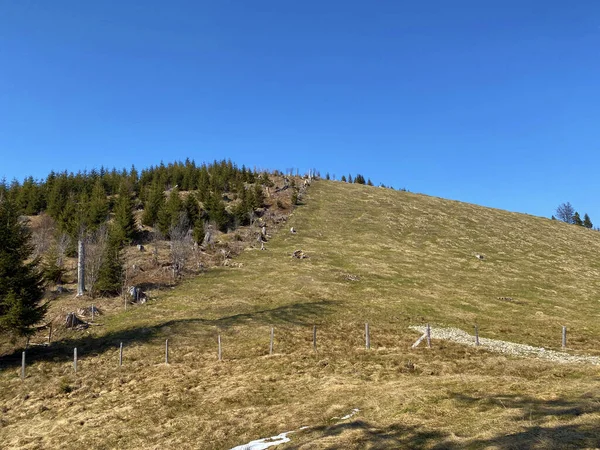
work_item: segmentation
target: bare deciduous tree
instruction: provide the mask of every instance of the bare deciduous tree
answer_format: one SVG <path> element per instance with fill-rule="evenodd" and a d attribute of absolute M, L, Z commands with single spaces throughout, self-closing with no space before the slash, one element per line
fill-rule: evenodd
<path fill-rule="evenodd" d="M 40 214 L 40 221 L 38 226 L 32 233 L 32 241 L 34 245 L 34 257 L 38 257 L 47 253 L 52 245 L 52 239 L 55 232 L 55 221 L 47 214 Z"/>
<path fill-rule="evenodd" d="M 573 218 L 575 211 L 573 207 L 570 202 L 566 202 L 559 205 L 556 210 L 556 216 L 558 219 L 570 224 L 573 223 Z"/>
<path fill-rule="evenodd" d="M 84 241 L 85 255 L 84 267 L 85 271 L 85 281 L 89 289 L 93 298 L 96 294 L 94 287 L 98 279 L 100 268 L 102 264 L 108 237 L 108 229 L 105 223 L 92 233 L 87 234 Z"/>
<path fill-rule="evenodd" d="M 178 221 L 170 230 L 171 259 L 174 277 L 179 276 L 185 267 L 187 261 L 193 248 L 193 242 L 192 233 L 187 215 L 185 212 L 181 212 Z"/>

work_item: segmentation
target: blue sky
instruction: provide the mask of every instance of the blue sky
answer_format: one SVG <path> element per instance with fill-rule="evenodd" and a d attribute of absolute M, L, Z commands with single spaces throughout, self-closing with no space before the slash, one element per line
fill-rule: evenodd
<path fill-rule="evenodd" d="M 569 200 L 582 215 L 585 211 L 600 225 L 599 187 L 600 73 L 600 1 L 524 1 L 272 1 L 20 1 L 0 0 L 0 177 L 23 179 L 27 175 L 44 178 L 51 169 L 75 171 L 97 167 L 142 167 L 191 157 L 198 162 L 229 158 L 240 165 L 271 169 L 313 168 L 336 175 L 361 173 L 376 182 L 421 193 L 549 217 L 559 203 Z"/>

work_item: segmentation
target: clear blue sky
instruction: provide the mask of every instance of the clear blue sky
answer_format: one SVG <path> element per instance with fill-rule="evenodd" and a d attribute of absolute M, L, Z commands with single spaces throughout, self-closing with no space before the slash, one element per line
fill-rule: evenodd
<path fill-rule="evenodd" d="M 0 0 L 0 177 L 23 179 L 27 175 L 44 178 L 51 169 L 75 171 L 97 167 L 142 167 L 191 157 L 198 162 L 229 158 L 238 164 L 283 170 L 290 167 L 311 168 L 337 175 L 361 173 L 376 182 L 423 193 L 548 217 L 560 202 L 569 201 L 600 226 L 600 176 L 600 3 L 596 0 L 570 2 L 546 0 L 400 1 L 124 1 Z"/>

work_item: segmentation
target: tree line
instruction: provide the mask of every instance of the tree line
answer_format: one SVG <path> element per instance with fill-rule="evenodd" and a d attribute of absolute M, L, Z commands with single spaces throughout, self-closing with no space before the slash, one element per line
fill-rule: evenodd
<path fill-rule="evenodd" d="M 78 248 L 86 248 L 85 269 L 86 283 L 92 296 L 117 294 L 121 292 L 124 275 L 122 253 L 124 247 L 140 241 L 142 235 L 133 213 L 141 209 L 141 223 L 156 229 L 163 237 L 172 241 L 173 265 L 181 270 L 183 263 L 176 253 L 177 245 L 187 247 L 194 241 L 200 245 L 206 236 L 206 224 L 211 223 L 223 233 L 250 223 L 264 205 L 264 188 L 274 186 L 267 172 L 259 173 L 244 166 L 240 168 L 228 160 L 198 165 L 189 159 L 185 161 L 153 166 L 140 172 L 132 165 L 131 170 L 101 169 L 74 173 L 52 172 L 44 179 L 38 181 L 29 176 L 21 183 L 15 180 L 10 183 L 0 181 L 0 329 L 26 335 L 44 316 L 47 306 L 43 301 L 45 283 L 60 284 L 65 274 L 64 257 L 79 256 Z M 41 220 L 53 222 L 47 227 L 54 232 L 49 245 L 37 250 L 24 216 L 41 215 Z M 235 200 L 230 207 L 225 206 Z"/>
<path fill-rule="evenodd" d="M 568 201 L 559 205 L 556 210 L 556 218 L 553 214 L 551 219 L 555 220 L 557 219 L 565 222 L 566 223 L 572 224 L 590 229 L 593 229 L 593 224 L 588 214 L 586 212 L 582 220 L 580 215 Z"/>

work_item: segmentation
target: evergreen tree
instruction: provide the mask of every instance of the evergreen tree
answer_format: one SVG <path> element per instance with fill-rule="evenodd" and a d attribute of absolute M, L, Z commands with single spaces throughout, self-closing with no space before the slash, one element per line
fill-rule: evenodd
<path fill-rule="evenodd" d="M 172 190 L 166 203 L 166 206 L 168 210 L 169 215 L 171 219 L 171 226 L 177 224 L 179 219 L 179 213 L 183 210 L 184 206 L 181 200 L 178 187 L 174 187 Z"/>
<path fill-rule="evenodd" d="M 573 215 L 572 219 L 572 223 L 579 226 L 583 226 L 583 223 L 578 212 L 575 212 Z"/>
<path fill-rule="evenodd" d="M 229 222 L 229 216 L 225 208 L 225 206 L 219 194 L 213 192 L 210 195 L 206 203 L 206 209 L 210 220 L 214 221 L 220 231 L 226 232 Z"/>
<path fill-rule="evenodd" d="M 45 255 L 42 267 L 43 275 L 44 279 L 49 283 L 60 284 L 62 283 L 62 279 L 66 271 L 66 270 L 60 260 L 59 253 L 56 243 L 49 249 L 47 254 Z"/>
<path fill-rule="evenodd" d="M 121 236 L 119 230 L 113 227 L 109 230 L 108 240 L 102 257 L 102 261 L 98 273 L 98 277 L 96 282 L 93 287 L 93 291 L 105 295 L 115 295 L 120 294 L 123 280 L 123 263 L 121 253 Z"/>
<path fill-rule="evenodd" d="M 343 182 L 347 182 L 347 180 L 345 176 L 346 175 L 342 175 L 341 180 Z"/>
<path fill-rule="evenodd" d="M 47 310 L 47 304 L 41 304 L 44 293 L 42 275 L 38 268 L 39 260 L 28 261 L 34 250 L 30 242 L 31 235 L 26 225 L 20 222 L 17 208 L 15 204 L 0 192 L 0 329 L 23 335 L 31 334 L 33 326 L 42 320 Z"/>
<path fill-rule="evenodd" d="M 370 178 L 367 180 L 367 185 L 370 186 L 374 186 Z"/>
<path fill-rule="evenodd" d="M 366 184 L 365 179 L 361 174 L 357 174 L 354 180 L 354 183 L 359 184 Z"/>
<path fill-rule="evenodd" d="M 121 242 L 129 244 L 134 240 L 137 234 L 137 227 L 135 218 L 133 214 L 133 208 L 134 208 L 130 190 L 126 182 L 124 182 L 121 186 L 118 199 L 115 208 L 115 221 L 114 219 L 115 232 L 120 236 Z"/>
<path fill-rule="evenodd" d="M 200 215 L 200 208 L 197 199 L 193 193 L 189 193 L 184 203 L 184 208 L 188 218 L 190 225 L 193 227 L 199 219 Z"/>
<path fill-rule="evenodd" d="M 257 184 L 254 185 L 254 206 L 253 204 L 254 209 L 261 208 L 264 206 L 265 198 L 261 185 L 257 183 Z"/>
<path fill-rule="evenodd" d="M 353 179 L 351 174 L 349 174 L 348 177 L 348 183 L 353 183 Z"/>
<path fill-rule="evenodd" d="M 94 229 L 106 221 L 109 211 L 105 188 L 102 182 L 99 178 L 94 184 L 89 202 L 88 216 L 89 220 L 89 225 L 91 229 Z"/>
<path fill-rule="evenodd" d="M 593 225 L 589 216 L 586 212 L 584 215 L 583 226 L 589 229 L 593 229 Z"/>
<path fill-rule="evenodd" d="M 144 212 L 142 216 L 142 224 L 149 226 L 154 226 L 158 219 L 158 215 L 164 203 L 164 196 L 162 188 L 157 182 L 154 182 L 148 194 L 144 209 Z"/>

